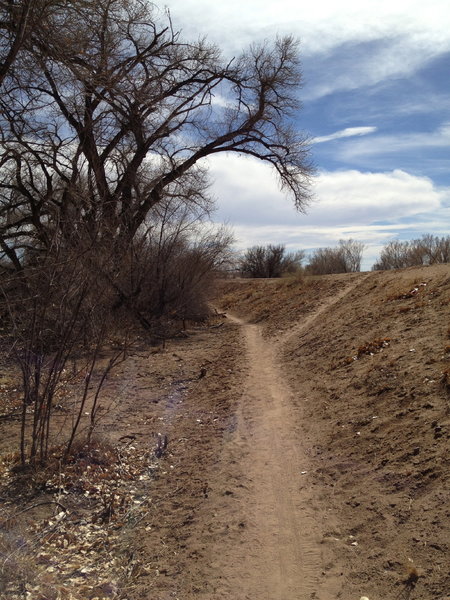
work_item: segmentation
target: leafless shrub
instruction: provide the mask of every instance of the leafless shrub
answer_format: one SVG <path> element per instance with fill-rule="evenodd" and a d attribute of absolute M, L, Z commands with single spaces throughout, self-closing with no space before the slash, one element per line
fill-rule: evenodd
<path fill-rule="evenodd" d="M 134 315 L 145 328 L 150 329 L 161 319 L 190 320 L 201 320 L 209 313 L 208 302 L 212 294 L 217 272 L 226 267 L 233 259 L 231 248 L 233 237 L 230 231 L 224 227 L 216 228 L 204 222 L 205 211 L 197 210 L 193 211 L 177 199 L 169 199 L 154 207 L 146 222 L 146 228 L 133 242 L 121 258 L 120 275 L 116 275 L 111 283 L 116 294 L 116 300 L 113 306 L 115 312 L 123 310 Z"/>
<path fill-rule="evenodd" d="M 28 464 L 34 467 L 47 462 L 51 440 L 51 434 L 56 404 L 63 401 L 70 376 L 82 381 L 78 388 L 78 395 L 72 405 L 71 422 L 65 444 L 64 456 L 68 454 L 79 429 L 82 415 L 87 411 L 89 415 L 89 423 L 85 438 L 90 441 L 98 416 L 100 390 L 109 372 L 124 353 L 124 349 L 119 350 L 111 359 L 100 375 L 96 372 L 99 356 L 111 331 L 112 318 L 107 309 L 111 302 L 109 288 L 103 284 L 98 272 L 103 260 L 98 260 L 101 253 L 76 251 L 63 245 L 56 237 L 49 252 L 30 252 L 19 273 L 12 273 L 7 281 L 2 282 L 3 304 L 9 320 L 12 353 L 21 369 L 23 393 L 21 416 L 20 452 L 22 466 Z M 81 356 L 74 374 L 69 368 L 69 361 L 76 355 Z"/>
<path fill-rule="evenodd" d="M 364 248 L 364 244 L 354 240 L 350 239 L 348 240 L 340 240 L 338 247 L 321 248 L 314 252 L 310 258 L 306 270 L 309 274 L 318 275 L 356 272 L 360 271 L 362 256 Z"/>
<path fill-rule="evenodd" d="M 388 243 L 381 252 L 379 261 L 373 265 L 372 270 L 385 270 L 403 268 L 414 266 L 427 265 L 450 262 L 450 236 L 446 236 L 440 237 L 429 234 L 425 234 L 420 238 L 407 241 L 399 241 L 395 240 Z"/>
<path fill-rule="evenodd" d="M 300 251 L 295 253 L 286 253 L 285 245 L 269 245 L 267 246 L 255 246 L 247 250 L 240 262 L 240 271 L 244 277 L 265 278 L 276 278 L 280 277 L 284 274 L 291 274 L 301 270 L 301 263 L 304 257 L 304 252 Z"/>

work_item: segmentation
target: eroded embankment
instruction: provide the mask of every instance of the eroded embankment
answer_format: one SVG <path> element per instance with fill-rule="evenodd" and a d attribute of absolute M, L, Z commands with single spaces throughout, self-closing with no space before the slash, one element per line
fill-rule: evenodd
<path fill-rule="evenodd" d="M 279 362 L 293 392 L 293 411 L 301 416 L 299 435 L 310 462 L 307 487 L 311 487 L 322 532 L 322 566 L 320 599 L 330 592 L 337 598 L 367 597 L 430 599 L 446 598 L 450 588 L 448 535 L 449 497 L 449 329 L 450 283 L 447 265 L 394 272 L 353 276 L 353 282 L 345 277 L 332 277 L 296 286 L 289 283 L 246 283 L 225 299 L 227 305 L 263 325 L 267 343 L 274 343 L 274 338 L 286 341 Z M 276 314 L 271 313 L 270 306 L 278 307 Z"/>

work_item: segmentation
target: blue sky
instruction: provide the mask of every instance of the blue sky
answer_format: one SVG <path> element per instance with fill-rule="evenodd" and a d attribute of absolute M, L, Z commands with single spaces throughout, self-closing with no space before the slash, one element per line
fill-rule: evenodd
<path fill-rule="evenodd" d="M 227 56 L 235 55 L 252 43 L 274 38 L 278 34 L 292 34 L 299 38 L 305 84 L 298 94 L 304 108 L 298 113 L 297 126 L 312 137 L 312 158 L 318 170 L 313 184 L 314 200 L 306 215 L 296 212 L 290 200 L 282 194 L 269 167 L 252 159 L 228 155 L 214 157 L 208 163 L 213 181 L 212 192 L 217 200 L 218 210 L 214 218 L 230 224 L 234 230 L 237 248 L 245 248 L 254 244 L 283 243 L 291 250 L 333 246 L 341 239 L 354 238 L 366 244 L 363 268 L 368 269 L 375 261 L 383 244 L 392 239 L 412 239 L 426 233 L 446 236 L 450 231 L 450 9 L 447 0 L 342 0 L 338 3 L 326 0 L 305 3 L 289 0 L 230 0 L 218 3 L 207 0 L 169 0 L 164 3 L 170 10 L 175 29 L 183 30 L 183 38 L 206 37 L 220 47 Z"/>

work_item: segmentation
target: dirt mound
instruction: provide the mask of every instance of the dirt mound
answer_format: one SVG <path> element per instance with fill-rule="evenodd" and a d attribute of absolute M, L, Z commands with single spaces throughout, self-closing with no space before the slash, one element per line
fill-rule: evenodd
<path fill-rule="evenodd" d="M 249 319 L 263 324 L 267 341 L 284 342 L 282 360 L 284 372 L 296 394 L 294 402 L 302 411 L 301 435 L 305 437 L 311 464 L 307 484 L 316 489 L 316 509 L 323 521 L 323 579 L 329 579 L 335 598 L 410 598 L 427 600 L 445 598 L 450 588 L 449 569 L 449 520 L 450 356 L 450 278 L 448 265 L 432 267 L 346 276 L 331 276 L 303 282 L 279 282 L 247 281 L 225 289 L 224 304 Z"/>
<path fill-rule="evenodd" d="M 12 494 L 7 460 L 2 467 L 0 542 L 0 596 L 10 600 L 23 597 L 80 600 L 98 598 L 169 600 L 173 598 L 215 600 L 349 600 L 362 598 L 400 600 L 447 600 L 450 588 L 449 518 L 450 356 L 450 268 L 446 265 L 401 271 L 264 281 L 237 280 L 224 282 L 216 304 L 231 314 L 200 327 L 193 327 L 158 351 L 141 344 L 109 379 L 102 398 L 107 409 L 98 432 L 118 461 L 110 466 L 77 464 L 77 485 L 62 485 L 60 472 L 42 480 L 42 488 L 25 499 Z M 6 362 L 2 363 L 0 398 L 0 453 L 16 448 L 19 424 L 14 413 L 21 387 Z M 105 517 L 105 498 L 112 498 L 109 514 Z"/>

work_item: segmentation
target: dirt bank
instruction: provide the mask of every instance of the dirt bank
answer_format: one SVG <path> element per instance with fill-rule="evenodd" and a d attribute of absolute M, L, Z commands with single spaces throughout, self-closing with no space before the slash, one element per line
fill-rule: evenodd
<path fill-rule="evenodd" d="M 170 599 L 289 600 L 376 599 L 447 600 L 450 588 L 449 522 L 450 340 L 450 275 L 448 265 L 395 272 L 344 275 L 300 280 L 228 282 L 219 300 L 230 317 L 189 331 L 187 338 L 171 341 L 165 349 L 138 348 L 107 383 L 104 400 L 109 408 L 100 428 L 102 438 L 123 449 L 119 456 L 127 475 L 117 495 L 129 497 L 132 508 L 120 509 L 103 527 L 111 544 L 81 556 L 76 574 L 64 567 L 79 547 L 76 527 L 89 527 L 97 512 L 95 492 L 90 510 L 74 492 L 64 499 L 73 518 L 64 521 L 75 537 L 53 551 L 50 543 L 44 548 L 52 562 L 38 564 L 28 586 L 34 585 L 30 598 L 109 598 L 166 600 Z M 17 430 L 13 420 L 1 419 L 0 434 L 10 447 Z M 28 515 L 35 525 L 53 515 L 49 507 Z M 154 456 L 159 436 L 167 436 L 168 446 L 159 458 Z M 60 595 L 38 595 L 50 582 L 59 585 Z M 5 486 L 4 514 L 14 512 L 15 499 L 9 497 Z M 11 587 L 6 598 L 24 597 Z"/>

